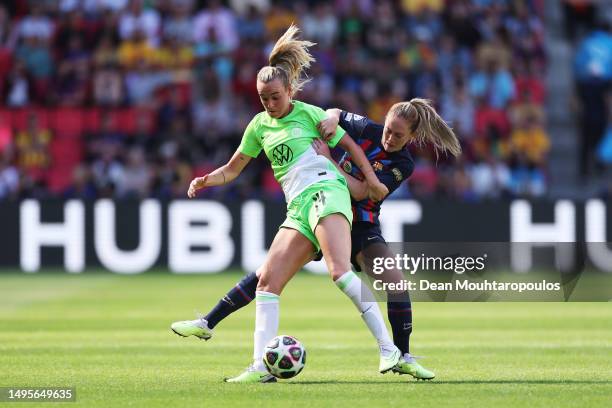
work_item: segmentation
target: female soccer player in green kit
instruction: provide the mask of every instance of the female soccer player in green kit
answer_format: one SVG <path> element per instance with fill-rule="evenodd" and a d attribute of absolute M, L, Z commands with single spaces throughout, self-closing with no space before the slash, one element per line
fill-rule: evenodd
<path fill-rule="evenodd" d="M 261 268 L 256 294 L 256 310 L 253 363 L 240 375 L 226 381 L 244 383 L 276 381 L 266 370 L 262 360 L 264 347 L 277 334 L 279 318 L 279 296 L 286 284 L 312 256 L 314 252 L 321 250 L 332 279 L 357 307 L 369 329 L 378 342 L 380 353 L 379 371 L 384 373 L 392 369 L 400 360 L 402 354 L 390 338 L 377 303 L 373 301 L 361 301 L 361 294 L 368 290 L 351 270 L 350 264 L 351 244 L 350 228 L 353 217 L 350 196 L 345 179 L 328 159 L 316 153 L 311 142 L 320 137 L 316 125 L 327 115 L 322 109 L 292 99 L 293 95 L 301 89 L 306 81 L 301 78 L 302 71 L 315 60 L 307 50 L 314 43 L 295 39 L 298 28 L 292 25 L 276 43 L 269 57 L 270 65 L 262 68 L 257 74 L 257 89 L 265 111 L 255 116 L 246 129 L 240 146 L 227 164 L 204 176 L 195 178 L 190 185 L 187 195 L 192 199 L 199 189 L 227 184 L 236 178 L 250 161 L 263 150 L 270 161 L 275 177 L 282 187 L 287 203 L 287 216 L 272 243 L 266 260 Z M 364 175 L 370 198 L 377 201 L 382 200 L 388 192 L 387 187 L 379 181 L 362 150 L 342 129 L 338 128 L 335 134 L 328 142 L 329 147 L 340 146 L 349 153 Z"/>

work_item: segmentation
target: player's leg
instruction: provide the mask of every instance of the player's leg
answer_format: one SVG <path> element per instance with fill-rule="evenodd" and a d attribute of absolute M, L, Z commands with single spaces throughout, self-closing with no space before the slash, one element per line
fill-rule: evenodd
<path fill-rule="evenodd" d="M 264 346 L 277 335 L 279 320 L 279 296 L 287 282 L 293 277 L 312 256 L 314 248 L 310 240 L 297 230 L 288 228 L 281 228 L 274 239 L 265 262 L 259 270 L 260 274 L 255 297 L 256 307 L 256 312 L 254 338 L 253 361 L 246 371 L 234 378 L 226 379 L 227 382 L 247 383 L 276 381 L 273 377 L 268 373 L 263 362 Z"/>
<path fill-rule="evenodd" d="M 412 306 L 408 291 L 387 291 L 387 305 L 388 319 L 392 328 L 394 344 L 402 351 L 402 358 L 392 371 L 402 374 L 409 374 L 418 379 L 433 379 L 436 375 L 431 371 L 421 366 L 409 352 L 409 343 L 412 330 Z M 370 275 L 387 283 L 399 283 L 403 278 L 401 271 L 395 268 L 387 269 L 381 275 L 374 275 L 372 265 L 373 259 L 378 257 L 393 258 L 394 254 L 389 249 L 381 234 L 377 238 L 377 226 L 363 236 L 365 244 L 363 249 L 355 257 L 360 269 Z"/>
<path fill-rule="evenodd" d="M 334 213 L 320 219 L 315 229 L 315 234 L 318 240 L 330 274 L 336 284 L 351 300 L 360 312 L 364 321 L 379 344 L 381 356 L 380 360 L 379 371 L 383 373 L 393 368 L 400 359 L 401 353 L 393 344 L 384 322 L 379 308 L 368 289 L 363 285 L 360 280 L 350 268 L 350 229 L 348 221 L 344 214 Z"/>
<path fill-rule="evenodd" d="M 387 315 L 392 328 L 393 338 L 395 344 L 401 351 L 403 355 L 410 353 L 409 346 L 410 336 L 412 332 L 412 307 L 409 294 L 407 290 L 387 291 Z M 382 274 L 373 274 L 373 267 L 372 263 L 375 258 L 392 258 L 394 257 L 383 238 L 377 232 L 378 228 L 374 226 L 367 230 L 365 234 L 357 239 L 363 238 L 362 240 L 364 247 L 355 257 L 358 266 L 369 275 L 386 283 L 400 283 L 404 278 L 402 272 L 395 268 L 385 269 Z"/>
<path fill-rule="evenodd" d="M 213 335 L 213 329 L 217 324 L 231 314 L 250 303 L 254 299 L 258 280 L 257 275 L 259 271 L 249 273 L 230 290 L 226 294 L 213 308 L 209 313 L 194 320 L 181 321 L 175 322 L 171 325 L 171 329 L 177 334 L 184 337 L 192 335 L 208 341 Z"/>

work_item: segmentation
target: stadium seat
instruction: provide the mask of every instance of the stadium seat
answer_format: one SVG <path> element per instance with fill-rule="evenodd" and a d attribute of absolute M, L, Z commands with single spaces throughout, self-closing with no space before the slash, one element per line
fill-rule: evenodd
<path fill-rule="evenodd" d="M 59 193 L 65 190 L 69 187 L 71 183 L 74 166 L 59 167 L 53 166 L 49 172 L 47 180 L 47 184 L 49 188 L 52 192 Z"/>
<path fill-rule="evenodd" d="M 15 130 L 24 130 L 27 126 L 28 117 L 32 114 L 34 114 L 37 116 L 39 123 L 39 127 L 44 128 L 49 128 L 50 123 L 48 110 L 43 108 L 24 108 L 20 109 L 12 110 L 12 124 Z"/>
<path fill-rule="evenodd" d="M 155 117 L 154 113 L 147 109 L 130 108 L 117 111 L 116 113 L 118 122 L 117 121 L 118 130 L 127 134 L 134 134 L 138 127 L 137 121 L 141 120 L 146 120 L 146 131 L 149 132 L 153 131 L 155 127 Z"/>
<path fill-rule="evenodd" d="M 53 120 L 52 126 L 54 131 L 54 135 L 56 139 L 61 138 L 69 138 L 73 139 L 81 136 L 84 129 L 84 111 L 80 109 L 70 108 L 63 108 L 55 111 L 52 116 Z"/>
<path fill-rule="evenodd" d="M 83 111 L 84 117 L 84 130 L 88 132 L 94 132 L 98 131 L 100 127 L 101 117 L 101 110 L 97 108 L 87 109 Z"/>
<path fill-rule="evenodd" d="M 0 109 L 0 123 L 3 123 L 8 126 L 12 127 L 13 125 L 12 111 L 9 109 Z"/>

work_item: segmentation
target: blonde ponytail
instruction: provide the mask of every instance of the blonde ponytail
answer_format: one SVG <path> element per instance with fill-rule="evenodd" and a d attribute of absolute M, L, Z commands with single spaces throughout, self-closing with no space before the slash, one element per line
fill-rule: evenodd
<path fill-rule="evenodd" d="M 392 114 L 407 121 L 410 125 L 410 129 L 415 137 L 418 144 L 424 144 L 429 143 L 433 145 L 437 155 L 440 152 L 449 153 L 457 158 L 461 153 L 461 148 L 460 143 L 454 132 L 435 110 L 428 99 L 414 98 L 410 101 L 397 103 L 391 107 L 388 114 Z"/>
<path fill-rule="evenodd" d="M 302 72 L 309 67 L 315 60 L 309 52 L 308 48 L 316 44 L 312 42 L 303 40 L 299 40 L 295 38 L 299 31 L 298 27 L 292 24 L 282 36 L 277 41 L 269 56 L 269 66 L 265 66 L 258 72 L 257 79 L 265 83 L 267 83 L 277 78 L 281 80 L 286 87 L 290 87 L 292 96 L 303 88 L 304 84 L 310 79 L 302 77 Z"/>

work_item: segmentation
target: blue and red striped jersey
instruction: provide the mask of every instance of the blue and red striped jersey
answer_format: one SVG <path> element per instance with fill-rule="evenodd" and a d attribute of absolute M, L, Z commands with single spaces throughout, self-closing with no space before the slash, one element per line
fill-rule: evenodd
<path fill-rule="evenodd" d="M 373 168 L 379 180 L 387 186 L 390 195 L 405 180 L 411 175 L 414 169 L 414 163 L 412 157 L 406 148 L 396 152 L 389 153 L 384 150 L 381 143 L 384 126 L 376 123 L 365 117 L 348 112 L 342 111 L 340 117 L 339 124 L 356 143 L 361 147 Z M 378 219 L 382 202 L 374 202 L 368 198 L 360 201 L 352 200 L 352 204 L 354 216 L 354 221 L 363 221 L 378 224 Z M 352 161 L 349 153 L 344 153 L 339 162 L 340 166 L 350 175 L 360 180 L 364 179 L 362 172 Z"/>

